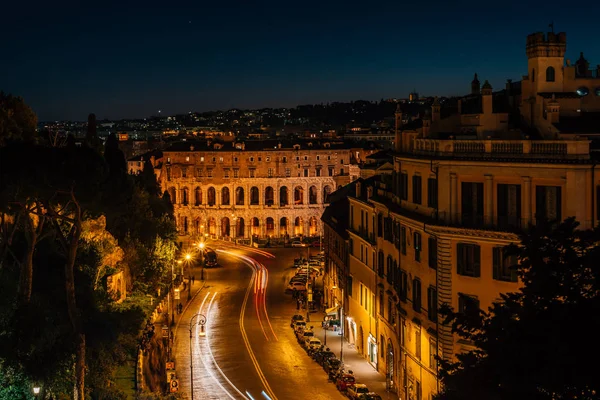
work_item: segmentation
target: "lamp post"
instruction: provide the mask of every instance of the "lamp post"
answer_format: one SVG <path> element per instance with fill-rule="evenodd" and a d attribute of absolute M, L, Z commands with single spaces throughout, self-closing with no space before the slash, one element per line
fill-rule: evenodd
<path fill-rule="evenodd" d="M 193 331 L 194 319 L 198 317 L 197 323 L 201 328 L 201 336 L 204 336 L 204 327 L 206 323 L 206 317 L 202 314 L 199 313 L 192 316 L 190 320 L 189 329 L 189 338 L 190 366 L 190 374 L 191 382 L 190 380 L 191 390 L 191 399 L 194 400 L 194 392 L 193 369 L 193 361 L 192 340 L 193 336 L 192 335 Z"/>
<path fill-rule="evenodd" d="M 41 389 L 39 386 L 34 386 L 33 389 L 33 393 L 35 398 L 37 398 L 40 393 Z"/>
<path fill-rule="evenodd" d="M 204 259 L 203 252 L 205 247 L 205 243 L 203 242 L 202 241 L 199 245 L 200 249 L 200 261 L 201 271 L 201 275 L 200 279 L 203 280 L 204 280 Z"/>

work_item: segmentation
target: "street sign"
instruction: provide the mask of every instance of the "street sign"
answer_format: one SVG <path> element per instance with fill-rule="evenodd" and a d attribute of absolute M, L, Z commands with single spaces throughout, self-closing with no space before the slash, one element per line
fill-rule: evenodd
<path fill-rule="evenodd" d="M 166 370 L 175 370 L 175 363 L 172 361 L 168 361 L 170 362 L 166 362 Z"/>
<path fill-rule="evenodd" d="M 179 386 L 179 382 L 176 378 L 175 380 L 172 380 L 170 384 L 170 392 L 173 393 L 178 392 Z"/>

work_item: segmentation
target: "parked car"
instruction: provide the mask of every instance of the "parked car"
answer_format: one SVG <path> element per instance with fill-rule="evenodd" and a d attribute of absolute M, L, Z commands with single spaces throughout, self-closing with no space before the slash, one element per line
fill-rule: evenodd
<path fill-rule="evenodd" d="M 298 320 L 294 322 L 294 331 L 296 332 L 300 329 L 304 329 L 306 326 L 306 322 L 303 320 Z"/>
<path fill-rule="evenodd" d="M 292 327 L 293 328 L 296 321 L 304 321 L 304 316 L 302 315 L 296 314 L 291 317 L 291 322 L 290 327 Z"/>
<path fill-rule="evenodd" d="M 329 374 L 332 371 L 334 371 L 340 368 L 342 368 L 343 364 L 338 358 L 332 357 L 322 363 L 324 371 Z"/>
<path fill-rule="evenodd" d="M 348 388 L 348 387 L 356 383 L 356 380 L 353 374 L 347 373 L 340 375 L 337 379 L 336 384 L 337 390 L 345 392 Z"/>
<path fill-rule="evenodd" d="M 358 399 L 358 397 L 362 394 L 370 393 L 368 387 L 364 384 L 356 383 L 351 385 L 347 388 L 347 396 L 351 399 Z"/>
<path fill-rule="evenodd" d="M 322 352 L 315 357 L 315 361 L 320 365 L 322 365 L 326 362 L 331 358 L 335 358 L 335 354 L 332 352 L 328 350 Z"/>
<path fill-rule="evenodd" d="M 320 340 L 320 339 L 313 337 L 307 340 L 307 347 L 311 348 L 312 349 L 318 349 L 322 344 Z"/>
<path fill-rule="evenodd" d="M 368 393 L 367 393 L 359 395 L 358 399 L 361 400 L 382 400 L 382 397 L 376 393 L 374 392 L 370 392 Z"/>
<path fill-rule="evenodd" d="M 308 329 L 307 330 L 299 331 L 297 332 L 297 336 L 298 340 L 301 345 L 306 345 L 307 341 L 314 337 L 314 333 L 312 330 Z"/>
<path fill-rule="evenodd" d="M 292 243 L 292 247 L 305 247 L 305 245 L 300 241 L 293 241 Z"/>

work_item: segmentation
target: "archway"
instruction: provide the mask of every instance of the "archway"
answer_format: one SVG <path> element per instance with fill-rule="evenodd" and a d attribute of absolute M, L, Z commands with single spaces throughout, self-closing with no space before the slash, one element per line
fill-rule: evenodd
<path fill-rule="evenodd" d="M 195 205 L 198 206 L 202 204 L 202 192 L 200 187 L 196 187 L 194 191 L 195 196 Z"/>
<path fill-rule="evenodd" d="M 228 217 L 224 217 L 221 221 L 221 236 L 230 236 L 230 221 Z"/>
<path fill-rule="evenodd" d="M 280 236 L 286 237 L 287 235 L 288 237 L 289 228 L 288 226 L 289 222 L 288 218 L 284 217 L 283 216 L 280 220 Z"/>
<path fill-rule="evenodd" d="M 173 187 L 172 187 L 168 190 L 170 198 L 172 204 L 176 204 L 177 202 L 176 189 Z"/>
<path fill-rule="evenodd" d="M 325 204 L 329 203 L 328 198 L 328 197 L 331 192 L 331 188 L 329 185 L 325 185 L 323 189 L 323 203 Z"/>
<path fill-rule="evenodd" d="M 184 205 L 188 205 L 189 201 L 189 195 L 188 188 L 186 187 L 184 187 L 181 192 L 182 192 L 182 204 Z"/>
<path fill-rule="evenodd" d="M 216 203 L 216 192 L 214 187 L 210 187 L 208 190 L 207 197 L 207 202 L 208 206 L 214 206 Z"/>
<path fill-rule="evenodd" d="M 274 191 L 272 187 L 271 186 L 267 186 L 265 189 L 265 205 L 270 206 L 274 204 Z"/>
<path fill-rule="evenodd" d="M 270 217 L 269 216 L 266 220 L 266 235 L 270 237 L 275 233 L 274 219 Z"/>
<path fill-rule="evenodd" d="M 314 186 L 310 186 L 309 191 L 309 204 L 317 204 L 318 200 L 318 196 L 317 194 L 318 192 L 316 186 L 312 185 Z"/>
<path fill-rule="evenodd" d="M 289 205 L 289 202 L 288 189 L 286 186 L 282 186 L 279 191 L 280 197 L 280 206 L 285 206 Z"/>
<path fill-rule="evenodd" d="M 388 390 L 394 390 L 395 388 L 394 373 L 395 375 L 394 364 L 394 351 L 393 346 L 389 338 L 387 342 L 386 361 L 386 382 Z"/>
<path fill-rule="evenodd" d="M 259 236 L 260 234 L 260 225 L 259 220 L 257 217 L 253 217 L 251 221 L 251 235 L 254 236 Z"/>
<path fill-rule="evenodd" d="M 301 217 L 297 217 L 295 218 L 294 229 L 294 235 L 296 236 L 303 235 L 304 231 L 303 230 L 303 221 Z"/>
<path fill-rule="evenodd" d="M 228 187 L 223 187 L 221 191 L 221 204 L 224 205 L 229 206 L 230 204 L 230 191 Z"/>
<path fill-rule="evenodd" d="M 258 205 L 259 203 L 259 190 L 256 186 L 252 186 L 250 190 L 250 205 Z"/>
<path fill-rule="evenodd" d="M 244 189 L 241 187 L 237 187 L 236 189 L 235 198 L 236 196 L 235 203 L 237 205 L 244 205 Z"/>
<path fill-rule="evenodd" d="M 245 222 L 243 218 L 239 217 L 235 220 L 236 222 L 236 237 L 244 237 Z"/>
<path fill-rule="evenodd" d="M 211 235 L 216 235 L 217 231 L 217 225 L 216 221 L 214 217 L 210 217 L 208 221 L 208 233 Z"/>
<path fill-rule="evenodd" d="M 304 204 L 303 199 L 304 194 L 304 190 L 301 186 L 297 186 L 294 190 L 294 204 L 296 205 L 300 205 Z"/>
<path fill-rule="evenodd" d="M 318 234 L 318 229 L 317 222 L 318 224 L 317 218 L 313 216 L 309 220 L 309 231 L 308 235 L 311 236 L 317 236 Z"/>

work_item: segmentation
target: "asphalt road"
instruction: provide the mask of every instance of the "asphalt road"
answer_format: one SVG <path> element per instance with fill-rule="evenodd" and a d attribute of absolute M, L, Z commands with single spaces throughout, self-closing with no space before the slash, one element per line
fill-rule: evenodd
<path fill-rule="evenodd" d="M 199 336 L 200 327 L 193 325 L 192 343 L 194 378 L 194 399 L 269 399 L 276 400 L 299 399 L 345 399 L 327 379 L 323 369 L 310 358 L 297 342 L 290 325 L 290 317 L 296 313 L 296 303 L 285 290 L 290 277 L 294 274 L 293 259 L 300 254 L 306 255 L 306 249 L 261 249 L 257 251 L 239 246 L 227 246 L 221 243 L 213 243 L 208 246 L 218 250 L 220 268 L 205 270 L 206 286 L 187 307 L 176 329 L 175 353 L 177 374 L 180 384 L 180 392 L 190 398 L 190 357 L 189 322 L 193 315 L 200 312 L 206 316 L 206 336 Z M 319 249 L 309 249 L 316 254 Z M 265 254 L 264 250 L 273 255 Z"/>

